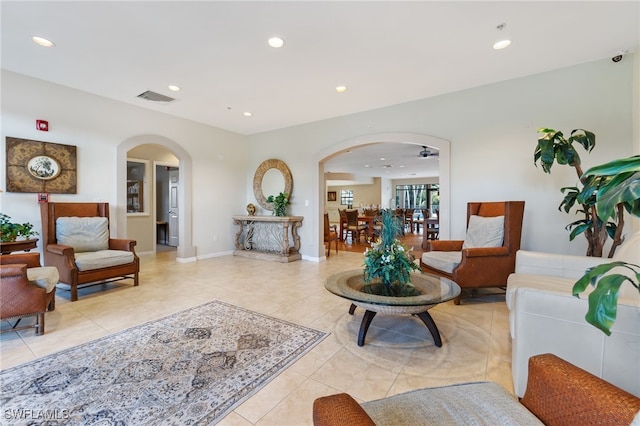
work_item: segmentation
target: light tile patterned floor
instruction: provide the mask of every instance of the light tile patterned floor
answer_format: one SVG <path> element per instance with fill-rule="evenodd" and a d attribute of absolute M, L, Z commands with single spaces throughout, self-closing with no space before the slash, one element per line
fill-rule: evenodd
<path fill-rule="evenodd" d="M 410 316 L 387 316 L 378 314 L 373 321 L 364 346 L 357 346 L 356 338 L 363 312 L 359 308 L 353 316 L 348 314 L 349 302 L 325 291 L 324 278 L 333 273 L 362 267 L 362 254 L 342 251 L 321 263 L 302 261 L 285 264 L 228 256 L 184 264 L 175 262 L 175 251 L 141 258 L 140 286 L 132 288 L 130 280 L 82 290 L 78 301 L 70 303 L 68 294 L 60 290 L 55 311 L 46 314 L 46 334 L 36 337 L 33 330 L 5 333 L 0 338 L 1 368 L 6 368 L 148 321 L 215 299 L 297 323 L 330 332 L 330 336 L 223 420 L 219 425 L 312 425 L 311 410 L 313 400 L 319 396 L 347 391 L 360 401 L 375 399 L 417 388 L 469 381 L 492 380 L 512 391 L 510 364 L 511 345 L 508 328 L 508 313 L 502 296 L 488 296 L 464 300 L 459 307 L 450 302 L 437 306 L 430 311 L 442 334 L 443 346 L 436 348 L 428 331 L 418 319 Z"/>

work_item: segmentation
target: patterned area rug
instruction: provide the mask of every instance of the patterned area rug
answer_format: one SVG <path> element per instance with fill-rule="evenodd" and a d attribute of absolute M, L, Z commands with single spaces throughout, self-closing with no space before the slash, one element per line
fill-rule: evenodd
<path fill-rule="evenodd" d="M 220 302 L 215 301 L 90 342 L 1 372 L 0 379 L 2 412 L 0 422 L 4 424 L 165 425 L 214 424 L 276 376 L 325 337 L 325 333 Z"/>

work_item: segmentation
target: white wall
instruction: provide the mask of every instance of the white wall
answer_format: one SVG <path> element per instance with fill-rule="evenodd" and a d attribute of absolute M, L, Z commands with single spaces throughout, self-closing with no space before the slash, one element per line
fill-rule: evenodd
<path fill-rule="evenodd" d="M 243 214 L 247 203 L 254 202 L 252 183 L 255 168 L 267 158 L 278 158 L 289 165 L 294 181 L 290 214 L 306 217 L 300 230 L 303 256 L 308 259 L 322 258 L 321 221 L 326 196 L 322 171 L 319 164 L 335 146 L 344 149 L 345 142 L 370 134 L 404 132 L 434 136 L 451 142 L 450 179 L 451 238 L 460 238 L 464 235 L 466 202 L 477 200 L 523 199 L 527 201 L 522 248 L 583 255 L 586 245 L 583 240 L 569 242 L 564 226 L 575 218 L 556 210 L 562 198 L 559 188 L 575 184 L 576 178 L 572 169 L 554 166 L 550 176 L 533 166 L 532 154 L 536 143 L 538 127 L 553 127 L 567 132 L 580 127 L 594 131 L 599 139 L 593 154 L 582 155 L 585 168 L 613 159 L 638 153 L 637 97 L 638 59 L 631 55 L 615 65 L 608 59 L 570 68 L 351 115 L 246 137 L 205 125 L 128 105 L 3 70 L 1 76 L 1 153 L 5 152 L 5 137 L 9 136 L 78 146 L 78 195 L 51 194 L 51 201 L 108 201 L 119 215 L 123 206 L 117 206 L 117 146 L 148 134 L 173 141 L 189 155 L 192 162 L 192 178 L 187 184 L 192 190 L 192 239 L 198 258 L 226 253 L 232 250 L 236 230 L 230 218 L 232 214 Z M 40 228 L 39 210 L 35 194 L 4 193 L 0 194 L 1 210 L 18 221 L 30 221 Z M 35 119 L 49 120 L 51 130 L 47 133 L 35 130 Z M 5 169 L 3 154 L 0 168 Z M 121 237 L 117 228 L 111 232 Z M 2 188 L 6 188 L 2 172 Z"/>
<path fill-rule="evenodd" d="M 286 162 L 292 172 L 294 183 L 291 214 L 305 216 L 303 226 L 299 229 L 303 254 L 313 258 L 323 256 L 319 228 L 320 213 L 324 211 L 324 189 L 318 167 L 309 158 L 314 157 L 316 163 L 323 160 L 319 155 L 334 147 L 344 149 L 342 142 L 362 135 L 402 131 L 434 136 L 451 141 L 451 238 L 463 238 L 466 224 L 466 203 L 470 201 L 526 200 L 522 247 L 526 249 L 577 254 L 585 254 L 586 246 L 583 238 L 570 243 L 564 227 L 576 218 L 557 210 L 562 197 L 560 187 L 575 185 L 576 177 L 573 168 L 553 166 L 552 175 L 547 175 L 533 165 L 533 152 L 537 142 L 537 127 L 552 127 L 568 133 L 574 128 L 585 128 L 597 134 L 597 145 L 592 154 L 582 154 L 584 168 L 617 158 L 632 155 L 634 151 L 633 134 L 632 99 L 634 60 L 630 59 L 615 64 L 609 59 L 528 77 L 498 83 L 427 99 L 250 136 L 249 165 L 248 176 L 265 159 L 274 156 Z"/>
<path fill-rule="evenodd" d="M 248 146 L 247 137 L 191 121 L 140 108 L 14 73 L 2 69 L 1 80 L 1 115 L 2 189 L 6 188 L 5 163 L 5 140 L 7 136 L 73 145 L 77 146 L 78 166 L 78 193 L 72 195 L 52 194 L 49 201 L 106 201 L 110 203 L 112 215 L 112 235 L 123 237 L 113 217 L 124 214 L 124 208 L 117 205 L 117 175 L 116 152 L 119 144 L 144 135 L 161 135 L 182 147 L 191 158 L 193 171 L 190 185 L 193 199 L 192 224 L 192 242 L 198 257 L 231 251 L 236 230 L 231 219 L 231 214 L 242 214 L 245 210 Z M 0 193 L 1 210 L 17 221 L 30 221 L 40 231 L 40 216 L 35 194 L 8 193 Z M 35 130 L 35 119 L 49 120 L 50 131 L 45 133 Z M 126 228 L 126 219 L 120 221 Z"/>

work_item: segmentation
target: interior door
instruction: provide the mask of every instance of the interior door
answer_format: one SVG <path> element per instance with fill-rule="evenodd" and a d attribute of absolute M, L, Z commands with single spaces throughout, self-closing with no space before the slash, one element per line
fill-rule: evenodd
<path fill-rule="evenodd" d="M 176 247 L 179 245 L 179 213 L 178 197 L 179 175 L 179 170 L 173 170 L 169 172 L 169 212 L 169 236 L 168 245 Z"/>

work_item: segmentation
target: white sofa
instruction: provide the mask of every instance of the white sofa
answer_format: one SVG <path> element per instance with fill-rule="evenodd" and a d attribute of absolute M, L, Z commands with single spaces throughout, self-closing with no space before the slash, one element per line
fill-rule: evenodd
<path fill-rule="evenodd" d="M 589 267 L 618 260 L 640 265 L 640 231 L 625 239 L 624 244 L 618 248 L 613 259 L 543 253 L 520 250 L 517 254 L 515 272 L 508 277 L 506 301 L 510 312 L 510 329 L 512 341 L 512 369 L 515 394 L 521 398 L 526 390 L 528 360 L 533 354 L 552 353 L 635 395 L 640 397 L 640 293 L 627 282 L 622 285 L 619 297 L 617 319 L 608 336 L 584 320 L 588 305 L 586 293 L 579 299 L 571 295 L 573 285 Z"/>

